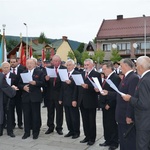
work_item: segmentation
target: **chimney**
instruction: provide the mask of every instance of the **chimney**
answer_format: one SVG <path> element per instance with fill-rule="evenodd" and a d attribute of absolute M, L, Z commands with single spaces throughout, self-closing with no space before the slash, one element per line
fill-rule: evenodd
<path fill-rule="evenodd" d="M 117 20 L 122 20 L 123 19 L 123 15 L 117 15 Z"/>
<path fill-rule="evenodd" d="M 67 36 L 62 36 L 62 40 L 64 41 L 68 41 Z"/>

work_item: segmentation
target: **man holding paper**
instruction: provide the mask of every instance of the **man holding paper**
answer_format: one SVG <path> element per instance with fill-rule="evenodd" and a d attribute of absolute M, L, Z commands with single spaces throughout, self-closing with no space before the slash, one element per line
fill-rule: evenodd
<path fill-rule="evenodd" d="M 120 94 L 118 94 L 117 97 L 116 115 L 116 121 L 118 122 L 118 126 L 120 145 L 120 150 L 134 150 L 136 149 L 135 134 L 135 126 L 131 131 L 125 139 L 123 136 L 129 129 L 134 121 L 134 110 L 132 106 L 131 106 L 129 102 L 125 102 Z M 124 77 L 119 86 L 119 90 L 123 93 L 132 95 L 133 97 L 138 81 L 139 81 L 139 77 L 135 74 L 133 70 L 135 66 L 131 59 L 125 58 L 120 61 L 121 70 L 125 77 Z"/>
<path fill-rule="evenodd" d="M 67 126 L 69 131 L 64 137 L 68 137 L 72 136 L 72 139 L 78 138 L 80 134 L 80 118 L 78 106 L 76 88 L 78 88 L 75 84 L 74 80 L 72 79 L 72 75 L 75 74 L 79 74 L 79 72 L 74 69 L 75 67 L 75 63 L 72 59 L 68 59 L 70 60 L 67 60 L 66 65 L 68 73 L 67 75 L 69 78 L 69 79 L 63 82 L 61 87 L 60 98 L 59 103 L 63 105 L 65 109 L 65 113 Z"/>
<path fill-rule="evenodd" d="M 15 100 L 14 98 L 16 97 L 10 98 L 6 95 L 4 93 L 3 100 L 4 116 L 3 128 L 4 127 L 6 127 L 7 131 L 7 135 L 9 135 L 11 137 L 15 137 L 15 135 L 13 131 L 13 118 L 14 102 L 15 104 L 14 100 Z M 17 76 L 14 74 L 10 72 L 10 64 L 7 62 L 3 62 L 2 65 L 2 71 L 5 76 L 5 78 L 7 82 L 10 86 L 15 85 L 16 87 L 17 83 L 16 85 L 16 80 Z"/>
<path fill-rule="evenodd" d="M 22 78 L 19 82 L 19 87 L 22 91 L 23 89 L 22 96 L 23 111 L 24 117 L 24 132 L 25 132 L 22 138 L 23 139 L 25 139 L 29 137 L 30 135 L 30 131 L 32 128 L 33 139 L 37 139 L 39 135 L 41 124 L 41 109 L 42 95 L 41 88 L 44 84 L 44 77 L 43 73 L 40 69 L 36 67 L 37 63 L 36 59 L 35 58 L 31 58 L 26 61 L 26 65 L 27 69 L 22 73 L 29 73 L 32 78 L 32 81 L 27 82 L 29 83 L 24 83 Z"/>
<path fill-rule="evenodd" d="M 85 71 L 81 73 L 84 80 L 84 85 L 83 83 L 80 87 L 79 85 L 79 92 L 78 96 L 79 104 L 81 112 L 83 124 L 84 133 L 85 137 L 80 143 L 86 143 L 87 141 L 87 145 L 92 145 L 95 143 L 96 135 L 96 109 L 98 106 L 98 94 L 99 93 L 95 92 L 94 87 L 90 81 L 89 82 L 88 76 L 91 80 L 93 76 L 94 77 L 97 77 L 101 85 L 101 82 L 100 73 L 96 72 L 93 68 L 94 68 L 94 65 L 93 60 L 89 59 L 86 59 L 84 62 L 84 67 Z"/>
<path fill-rule="evenodd" d="M 59 74 L 58 75 L 59 69 L 66 69 L 66 67 L 61 65 L 61 59 L 58 55 L 54 55 L 52 59 L 52 66 L 49 68 L 55 71 L 55 77 L 52 77 L 48 75 L 45 76 L 46 81 L 47 85 L 47 108 L 48 116 L 47 123 L 48 129 L 45 133 L 45 134 L 49 134 L 53 132 L 55 127 L 54 121 L 55 115 L 55 109 L 56 111 L 56 130 L 59 135 L 61 135 L 63 134 L 62 130 L 63 118 L 63 105 L 61 104 L 59 104 L 59 99 L 61 86 L 62 84 Z"/>
<path fill-rule="evenodd" d="M 101 144 L 99 145 L 101 146 L 110 146 L 109 149 L 109 150 L 113 150 L 117 148 L 118 146 L 119 141 L 118 140 L 118 127 L 115 119 L 116 101 L 117 94 L 116 91 L 114 91 L 106 81 L 106 80 L 110 79 L 115 85 L 117 88 L 119 85 L 120 81 L 120 77 L 115 73 L 113 65 L 111 62 L 108 62 L 103 64 L 102 69 L 103 72 L 107 78 L 105 78 L 102 84 L 102 88 L 105 90 L 102 92 L 101 91 L 100 99 L 102 104 L 103 118 L 103 120 L 104 136 L 105 142 Z"/>

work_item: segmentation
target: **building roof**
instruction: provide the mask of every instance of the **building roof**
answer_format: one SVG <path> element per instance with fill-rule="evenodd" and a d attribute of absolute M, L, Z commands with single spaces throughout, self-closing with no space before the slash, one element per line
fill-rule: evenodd
<path fill-rule="evenodd" d="M 150 16 L 144 17 L 128 18 L 124 18 L 122 17 L 124 16 L 121 15 L 117 16 L 117 19 L 107 20 L 103 20 L 102 24 L 101 25 L 97 34 L 97 39 L 101 39 L 122 38 L 139 37 L 143 37 L 144 35 L 145 23 L 146 21 L 146 36 L 150 36 Z"/>

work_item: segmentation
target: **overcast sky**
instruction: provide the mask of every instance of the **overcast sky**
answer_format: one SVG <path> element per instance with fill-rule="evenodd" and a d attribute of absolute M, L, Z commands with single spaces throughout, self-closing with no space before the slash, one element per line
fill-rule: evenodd
<path fill-rule="evenodd" d="M 34 36 L 39 37 L 40 33 L 44 32 L 47 38 L 54 38 L 58 39 L 63 36 L 67 36 L 69 40 L 74 40 L 87 43 L 96 37 L 96 35 L 103 20 L 104 19 L 116 19 L 116 15 L 122 15 L 125 17 L 123 18 L 139 17 L 143 15 L 150 16 L 150 0 L 0 0 L 0 28 L 2 33 L 2 24 L 6 24 L 6 35 L 10 35 L 19 36 L 21 32 L 23 36 L 26 36 L 26 26 L 22 23 L 26 23 L 28 27 L 28 36 Z"/>

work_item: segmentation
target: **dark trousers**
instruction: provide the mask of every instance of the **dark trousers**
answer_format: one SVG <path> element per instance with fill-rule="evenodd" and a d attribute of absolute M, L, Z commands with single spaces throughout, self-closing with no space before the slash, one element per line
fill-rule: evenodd
<path fill-rule="evenodd" d="M 47 125 L 48 126 L 50 130 L 54 130 L 55 124 L 54 126 L 54 121 L 55 109 L 56 111 L 56 130 L 59 131 L 57 130 L 62 130 L 63 118 L 63 105 L 60 105 L 58 102 L 58 100 L 54 100 L 50 99 L 52 100 L 48 100 L 47 105 L 48 116 Z"/>
<path fill-rule="evenodd" d="M 136 150 L 150 150 L 150 130 L 144 130 L 146 131 L 142 130 L 143 131 L 137 130 L 136 133 Z"/>
<path fill-rule="evenodd" d="M 4 109 L 4 116 L 3 127 L 6 125 L 8 135 L 9 133 L 13 133 L 13 106 L 10 101 L 8 105 L 8 103 L 5 103 L 3 107 Z"/>
<path fill-rule="evenodd" d="M 24 129 L 25 133 L 30 134 L 30 132 L 31 128 L 33 132 L 31 133 L 35 134 L 38 134 L 40 130 L 41 124 L 41 108 L 40 104 L 42 103 L 38 102 L 29 102 L 27 103 L 23 103 L 23 107 L 24 121 Z"/>
<path fill-rule="evenodd" d="M 68 129 L 71 133 L 75 135 L 76 134 L 80 134 L 80 118 L 79 111 L 78 107 L 67 106 L 63 107 L 65 108 L 65 113 L 66 121 Z"/>
<path fill-rule="evenodd" d="M 127 132 L 126 131 L 131 127 L 129 126 L 131 125 L 125 124 L 118 123 L 119 138 L 120 144 L 120 150 L 136 150 L 136 136 L 135 127 L 134 127 L 125 139 L 123 136 L 123 134 Z M 143 150 L 145 150 L 144 148 Z"/>
<path fill-rule="evenodd" d="M 12 99 L 14 99 L 14 103 L 13 116 L 13 121 L 14 127 L 16 125 L 15 120 L 16 120 L 15 117 L 15 108 L 16 110 L 17 118 L 17 122 L 18 126 L 22 126 L 23 122 L 22 121 L 22 102 L 20 94 L 16 93 L 18 94 Z"/>
<path fill-rule="evenodd" d="M 118 126 L 115 120 L 115 108 L 111 108 L 107 110 L 105 108 L 101 109 L 103 110 L 103 122 L 104 134 L 104 138 L 107 144 L 109 144 L 109 145 L 118 147 Z"/>
<path fill-rule="evenodd" d="M 95 142 L 96 136 L 96 108 L 83 108 L 85 107 L 81 104 L 80 108 L 82 117 L 83 124 L 84 134 L 87 140 L 94 142 Z"/>

